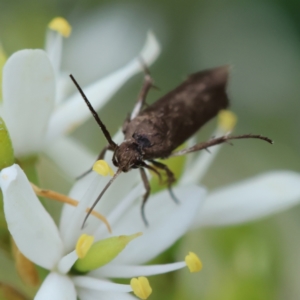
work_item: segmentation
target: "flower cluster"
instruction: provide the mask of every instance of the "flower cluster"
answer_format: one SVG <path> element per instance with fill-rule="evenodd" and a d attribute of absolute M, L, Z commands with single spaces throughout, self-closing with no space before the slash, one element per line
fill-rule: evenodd
<path fill-rule="evenodd" d="M 0 184 L 3 196 L 5 216 L 9 231 L 19 250 L 27 259 L 49 271 L 37 293 L 35 299 L 119 299 L 136 299 L 127 292 L 133 291 L 140 299 L 145 299 L 152 293 L 146 276 L 168 272 L 188 266 L 191 272 L 201 270 L 202 264 L 194 253 L 190 253 L 184 261 L 163 265 L 143 265 L 167 249 L 190 229 L 202 226 L 220 226 L 245 222 L 285 209 L 300 201 L 299 174 L 287 171 L 271 172 L 209 193 L 198 184 L 221 146 L 212 147 L 211 153 L 201 152 L 186 162 L 180 181 L 174 189 L 175 196 L 183 200 L 178 206 L 169 199 L 168 191 L 163 190 L 151 196 L 147 205 L 147 215 L 150 226 L 146 228 L 140 216 L 140 197 L 144 191 L 137 171 L 133 170 L 116 181 L 114 188 L 109 189 L 94 210 L 106 216 L 106 224 L 91 216 L 85 228 L 80 228 L 87 209 L 106 184 L 106 179 L 93 172 L 76 182 L 69 193 L 69 198 L 75 200 L 76 206 L 64 205 L 58 227 L 32 189 L 30 173 L 22 170 L 25 161 L 30 157 L 37 157 L 43 150 L 65 171 L 72 175 L 78 174 L 88 166 L 94 158 L 92 154 L 65 135 L 89 118 L 90 114 L 79 94 L 66 97 L 67 83 L 60 69 L 62 45 L 62 36 L 69 36 L 70 28 L 63 18 L 51 21 L 45 50 L 24 50 L 16 52 L 7 61 L 3 69 L 3 104 L 0 111 L 4 121 L 0 135 L 2 146 Z M 154 35 L 149 33 L 144 47 L 140 54 L 127 65 L 84 89 L 94 108 L 98 111 L 123 84 L 126 80 L 141 70 L 139 56 L 149 66 L 161 51 Z M 223 111 L 215 136 L 228 134 L 235 125 L 234 116 Z M 116 284 L 107 278 L 131 278 L 130 284 Z M 114 140 L 118 143 L 122 137 L 119 131 Z M 113 237 L 107 230 L 107 223 L 112 227 Z M 111 173 L 104 166 L 104 173 Z M 20 165 L 13 163 L 16 157 Z"/>

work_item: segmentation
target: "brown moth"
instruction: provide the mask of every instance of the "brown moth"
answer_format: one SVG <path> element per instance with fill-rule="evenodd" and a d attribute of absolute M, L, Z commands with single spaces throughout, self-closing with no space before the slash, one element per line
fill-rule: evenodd
<path fill-rule="evenodd" d="M 160 177 L 159 169 L 166 173 L 168 186 L 171 197 L 178 202 L 172 192 L 171 187 L 176 180 L 171 170 L 164 164 L 154 160 L 159 158 L 164 159 L 169 157 L 182 155 L 200 150 L 235 139 L 254 138 L 263 140 L 272 144 L 272 140 L 264 136 L 249 134 L 234 136 L 227 135 L 209 140 L 180 151 L 173 151 L 200 129 L 204 124 L 217 115 L 219 111 L 228 107 L 229 102 L 226 91 L 229 69 L 228 65 L 217 68 L 206 70 L 192 74 L 180 85 L 148 107 L 144 108 L 145 100 L 148 92 L 153 85 L 153 81 L 146 69 L 144 83 L 136 104 L 130 116 L 123 125 L 124 140 L 119 146 L 113 141 L 110 134 L 91 105 L 81 88 L 72 75 L 70 76 L 86 103 L 106 138 L 108 144 L 99 154 L 98 159 L 103 159 L 107 150 L 113 151 L 113 164 L 118 168 L 116 173 L 104 188 L 91 207 L 84 220 L 83 227 L 91 212 L 107 189 L 121 172 L 127 172 L 138 167 L 146 190 L 144 195 L 141 210 L 143 221 L 147 225 L 144 208 L 150 193 L 150 185 L 144 169 L 152 170 Z"/>

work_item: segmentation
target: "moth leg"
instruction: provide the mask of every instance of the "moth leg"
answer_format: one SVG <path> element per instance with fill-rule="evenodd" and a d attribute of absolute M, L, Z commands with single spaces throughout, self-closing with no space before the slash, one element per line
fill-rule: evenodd
<path fill-rule="evenodd" d="M 227 135 L 220 137 L 204 142 L 199 143 L 189 148 L 184 149 L 176 152 L 171 153 L 170 157 L 179 156 L 187 154 L 193 152 L 198 151 L 209 148 L 209 147 L 224 143 L 230 141 L 228 140 L 253 138 L 263 140 L 273 145 L 273 141 L 267 137 L 259 135 L 249 134 L 245 134 L 243 135 L 231 136 Z"/>
<path fill-rule="evenodd" d="M 106 145 L 108 146 L 105 146 L 99 154 L 96 160 L 96 161 L 101 160 L 103 159 L 105 155 L 107 150 L 111 150 L 112 151 L 112 149 L 110 147 L 110 145 Z M 92 168 L 89 169 L 82 174 L 77 177 L 76 176 L 76 180 L 78 180 L 84 177 L 92 171 Z"/>
<path fill-rule="evenodd" d="M 158 170 L 151 166 L 146 164 L 147 163 L 143 163 L 142 165 L 141 163 L 141 166 L 148 169 L 152 171 L 157 175 L 159 180 L 159 184 L 162 184 L 162 177 L 160 173 L 159 171 L 158 173 Z"/>
<path fill-rule="evenodd" d="M 143 66 L 145 73 L 144 78 L 144 82 L 142 88 L 138 97 L 137 103 L 135 105 L 130 117 L 130 120 L 134 119 L 139 114 L 142 109 L 146 99 L 148 93 L 151 87 L 153 87 L 153 80 L 151 77 L 149 72 L 145 66 L 144 64 Z"/>
<path fill-rule="evenodd" d="M 162 163 L 152 160 L 150 160 L 153 165 L 158 168 L 164 170 L 167 176 L 167 178 L 168 190 L 171 197 L 175 203 L 179 204 L 180 202 L 174 194 L 172 189 L 172 185 L 176 180 L 176 179 L 173 172 L 168 168 L 168 166 Z"/>
<path fill-rule="evenodd" d="M 143 199 L 141 209 L 141 213 L 143 221 L 146 226 L 150 225 L 149 224 L 146 218 L 145 213 L 145 205 L 148 199 L 151 189 L 147 176 L 145 171 L 143 167 L 139 168 L 143 183 L 146 190 L 145 194 L 143 195 Z"/>

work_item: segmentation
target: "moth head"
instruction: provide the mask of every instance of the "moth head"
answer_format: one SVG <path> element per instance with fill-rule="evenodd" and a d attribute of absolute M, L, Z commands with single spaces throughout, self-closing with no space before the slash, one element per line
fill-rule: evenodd
<path fill-rule="evenodd" d="M 113 162 L 115 166 L 116 166 L 124 172 L 128 172 L 130 169 L 139 167 L 139 166 L 143 161 L 139 146 L 134 140 L 125 140 L 122 144 L 118 146 L 114 153 Z"/>

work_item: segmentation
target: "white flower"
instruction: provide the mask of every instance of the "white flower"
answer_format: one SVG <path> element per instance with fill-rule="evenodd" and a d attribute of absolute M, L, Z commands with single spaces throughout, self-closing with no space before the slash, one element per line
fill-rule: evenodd
<path fill-rule="evenodd" d="M 66 81 L 71 85 L 73 84 L 66 74 L 63 78 L 59 69 L 60 65 L 61 45 L 62 36 L 57 32 L 50 32 L 48 37 L 47 48 L 48 53 L 42 50 L 22 50 L 15 53 L 9 58 L 3 69 L 3 103 L 0 107 L 1 115 L 5 121 L 12 139 L 16 158 L 25 157 L 36 154 L 52 145 L 54 141 L 67 134 L 92 116 L 78 92 L 69 97 L 65 97 Z M 153 34 L 148 32 L 147 40 L 144 47 L 138 56 L 123 67 L 104 78 L 88 86 L 84 89 L 95 109 L 100 109 L 130 77 L 142 70 L 139 60 L 140 56 L 148 66 L 156 59 L 160 51 L 159 46 Z"/>
<path fill-rule="evenodd" d="M 17 164 L 2 170 L 0 174 L 0 186 L 4 197 L 4 210 L 9 230 L 20 251 L 28 258 L 35 263 L 50 271 L 34 299 L 70 299 L 75 300 L 77 295 L 81 300 L 90 299 L 90 294 L 99 299 L 115 298 L 122 299 L 134 299 L 129 295 L 123 293 L 132 291 L 131 285 L 122 285 L 109 282 L 104 278 L 129 278 L 137 276 L 158 274 L 179 269 L 186 266 L 185 262 L 157 266 L 140 266 L 144 263 L 153 258 L 169 247 L 188 230 L 203 201 L 205 193 L 204 189 L 193 185 L 174 189 L 180 199 L 187 199 L 180 205 L 175 205 L 171 201 L 164 201 L 168 196 L 166 190 L 151 197 L 147 210 L 150 227 L 146 228 L 140 217 L 140 205 L 135 200 L 143 192 L 142 184 L 132 187 L 137 180 L 132 180 L 122 193 L 126 195 L 114 209 L 108 201 L 102 201 L 102 209 L 109 211 L 108 219 L 113 227 L 114 235 L 130 235 L 142 230 L 144 235 L 132 241 L 116 258 L 106 265 L 84 276 L 67 275 L 70 269 L 78 257 L 74 250 L 77 241 L 82 232 L 80 228 L 86 212 L 86 203 L 90 200 L 93 193 L 98 190 L 97 183 L 99 176 L 93 173 L 75 184 L 70 196 L 82 200 L 76 209 L 64 209 L 59 229 L 33 192 L 32 188 L 25 174 Z M 84 231 L 94 236 L 96 241 L 105 238 L 108 234 L 103 224 L 91 217 Z M 110 196 L 114 199 L 113 193 L 121 195 L 114 188 Z M 91 188 L 86 190 L 87 185 Z"/>
<path fill-rule="evenodd" d="M 132 291 L 130 285 L 118 285 L 103 279 L 118 277 L 130 278 L 134 276 L 158 274 L 184 267 L 183 262 L 162 266 L 140 266 L 169 247 L 189 229 L 194 227 L 235 224 L 252 220 L 287 208 L 300 202 L 300 174 L 284 171 L 272 172 L 211 193 L 206 198 L 204 204 L 205 191 L 196 185 L 204 174 L 219 147 L 211 148 L 212 154 L 198 153 L 187 165 L 178 186 L 174 188 L 174 192 L 181 201 L 180 206 L 173 203 L 166 191 L 151 196 L 146 207 L 146 213 L 150 226 L 146 229 L 140 215 L 140 202 L 135 201 L 143 194 L 143 187 L 138 174 L 135 170 L 121 176 L 106 193 L 95 209 L 106 215 L 116 235 L 132 234 L 141 231 L 145 234 L 130 243 L 114 260 L 84 276 L 69 275 L 69 270 L 77 258 L 74 249 L 81 232 L 81 227 L 86 209 L 97 196 L 105 184 L 105 180 L 91 173 L 76 183 L 69 195 L 81 202 L 77 207 L 64 206 L 62 213 L 59 229 L 36 197 L 23 171 L 16 165 L 3 169 L 0 174 L 0 186 L 3 193 L 5 214 L 9 229 L 19 249 L 27 258 L 50 271 L 35 299 L 83 299 L 133 299 L 130 295 L 123 293 Z M 78 93 L 62 102 L 62 94 L 56 89 L 64 85 L 58 82 L 60 75 L 58 64 L 54 63 L 58 48 L 54 48 L 54 55 L 49 58 L 43 50 L 23 50 L 13 55 L 8 61 L 4 69 L 3 88 L 4 105 L 2 113 L 9 129 L 17 156 L 21 157 L 36 154 L 47 147 L 47 154 L 56 160 L 62 168 L 72 174 L 83 167 L 78 162 L 85 162 L 93 156 L 77 143 L 67 138 L 59 139 L 71 129 L 90 117 L 90 113 Z M 88 87 L 85 91 L 95 109 L 99 109 L 109 98 L 129 77 L 140 70 L 140 64 L 136 58 L 125 67 L 106 78 Z M 108 236 L 106 228 L 91 216 L 84 231 L 94 236 L 96 240 L 102 240 Z M 148 65 L 156 58 L 159 50 L 154 38 L 150 34 L 147 45 L 141 55 Z"/>

